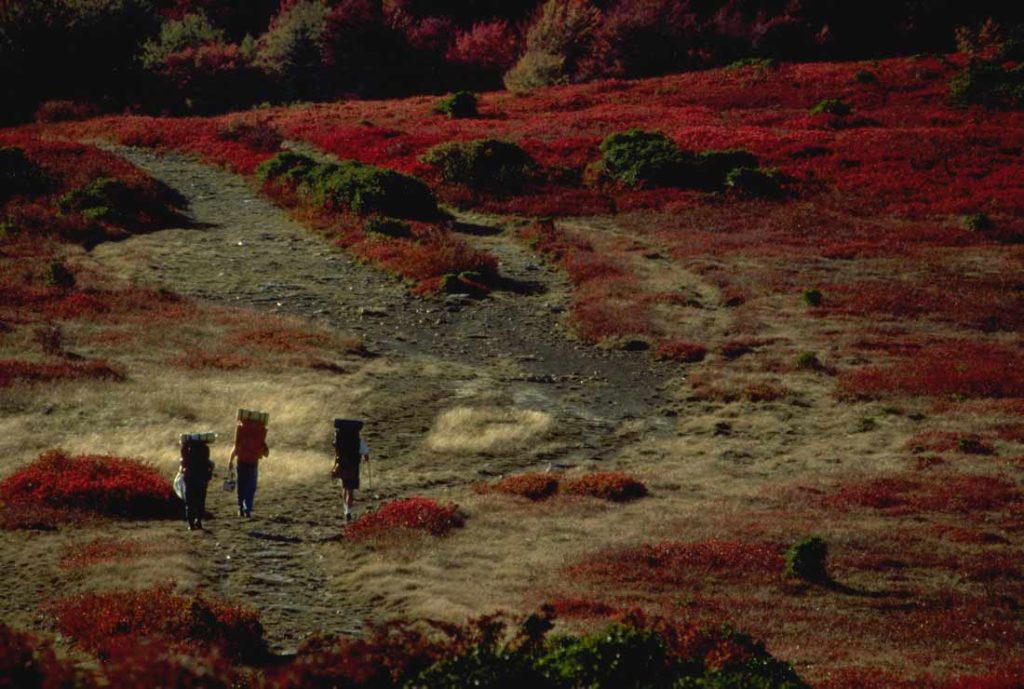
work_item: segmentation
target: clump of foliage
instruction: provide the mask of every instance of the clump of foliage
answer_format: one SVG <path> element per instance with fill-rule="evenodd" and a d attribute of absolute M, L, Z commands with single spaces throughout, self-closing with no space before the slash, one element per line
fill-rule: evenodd
<path fill-rule="evenodd" d="M 106 177 L 102 177 L 90 182 L 84 187 L 67 192 L 58 201 L 59 208 L 65 213 L 76 212 L 88 219 L 119 224 L 123 223 L 130 218 L 133 210 L 137 210 L 137 198 L 132 189 L 121 180 Z"/>
<path fill-rule="evenodd" d="M 783 192 L 779 171 L 773 168 L 738 167 L 732 170 L 727 175 L 725 181 L 726 188 L 746 198 L 779 198 Z"/>
<path fill-rule="evenodd" d="M 854 76 L 854 81 L 859 84 L 875 84 L 879 81 L 877 76 L 874 72 L 867 70 L 859 70 Z"/>
<path fill-rule="evenodd" d="M 735 170 L 745 168 L 757 168 L 759 161 L 757 157 L 749 151 L 744 149 L 707 150 L 694 156 L 689 162 L 691 170 L 689 174 L 689 186 L 706 189 L 721 189 L 727 182 L 731 173 Z"/>
<path fill-rule="evenodd" d="M 549 473 L 531 473 L 508 476 L 492 484 L 480 484 L 474 487 L 478 493 L 498 493 L 523 497 L 536 502 L 551 497 L 559 490 L 559 480 L 557 476 Z"/>
<path fill-rule="evenodd" d="M 232 121 L 226 125 L 218 132 L 217 136 L 220 140 L 239 142 L 252 149 L 263 152 L 271 153 L 279 150 L 284 138 L 279 131 L 263 122 L 256 122 L 252 123 L 241 121 Z"/>
<path fill-rule="evenodd" d="M 629 475 L 621 472 L 596 472 L 573 479 L 563 481 L 560 488 L 561 492 L 569 495 L 594 497 L 615 502 L 626 502 L 642 498 L 648 494 L 646 486 L 641 482 Z"/>
<path fill-rule="evenodd" d="M 505 75 L 504 82 L 507 89 L 514 92 L 524 92 L 539 87 L 571 82 L 587 75 L 588 70 L 586 62 L 598 37 L 601 23 L 601 12 L 597 7 L 583 0 L 548 0 L 541 8 L 536 20 L 527 32 L 526 41 L 526 50 L 514 67 Z"/>
<path fill-rule="evenodd" d="M 181 18 L 164 22 L 160 28 L 159 36 L 144 43 L 142 49 L 142 63 L 149 68 L 155 67 L 172 55 L 188 48 L 197 48 L 210 43 L 222 43 L 225 38 L 224 31 L 213 25 L 203 12 L 188 13 Z"/>
<path fill-rule="evenodd" d="M 802 301 L 806 306 L 813 307 L 817 307 L 821 305 L 823 300 L 823 296 L 820 290 L 816 289 L 808 289 L 803 292 L 801 297 Z"/>
<path fill-rule="evenodd" d="M 0 497 L 5 509 L 25 507 L 39 507 L 62 511 L 67 520 L 78 514 L 89 513 L 107 516 L 138 519 L 173 517 L 179 514 L 180 502 L 174 494 L 169 480 L 154 469 L 137 461 L 106 455 L 71 455 L 61 450 L 51 450 L 41 455 L 33 462 L 5 478 L 0 484 Z"/>
<path fill-rule="evenodd" d="M 414 497 L 385 503 L 377 510 L 364 514 L 344 530 L 345 538 L 361 541 L 392 537 L 405 532 L 417 532 L 433 536 L 441 536 L 453 529 L 464 526 L 464 519 L 453 502 L 443 505 L 431 499 L 420 497 Z"/>
<path fill-rule="evenodd" d="M 796 365 L 798 369 L 805 370 L 812 370 L 814 371 L 821 370 L 823 366 L 816 353 L 807 351 L 809 352 L 802 352 L 797 358 Z"/>
<path fill-rule="evenodd" d="M 51 286 L 63 289 L 70 289 L 74 287 L 76 283 L 76 279 L 74 274 L 62 261 L 52 261 L 48 266 L 44 277 L 44 281 Z"/>
<path fill-rule="evenodd" d="M 452 119 L 457 119 L 472 118 L 478 116 L 477 103 L 477 98 L 475 94 L 469 91 L 458 91 L 442 99 L 434 108 L 434 113 L 447 115 Z"/>
<path fill-rule="evenodd" d="M 319 163 L 309 157 L 291 152 L 283 152 L 259 165 L 257 176 L 264 182 L 282 182 L 291 185 L 314 202 L 334 208 L 345 208 L 360 214 L 376 214 L 406 219 L 430 220 L 438 216 L 437 202 L 431 190 L 420 180 L 397 172 L 352 160 L 337 162 Z"/>
<path fill-rule="evenodd" d="M 284 98 L 291 99 L 323 97 L 326 93 L 326 81 L 325 66 L 322 59 L 328 26 L 329 9 L 324 3 L 314 0 L 300 0 L 282 5 L 281 11 L 273 20 L 267 31 L 260 39 L 257 46 L 256 62 L 264 69 L 282 86 Z"/>
<path fill-rule="evenodd" d="M 1024 65 L 1009 67 L 991 63 L 972 63 L 956 74 L 950 81 L 950 96 L 954 103 L 961 105 L 980 105 L 993 108 L 1021 109 L 1024 105 Z"/>
<path fill-rule="evenodd" d="M 46 101 L 40 104 L 35 112 L 34 118 L 36 122 L 47 123 L 84 120 L 100 115 L 100 110 L 96 105 L 86 102 L 60 99 Z"/>
<path fill-rule="evenodd" d="M 447 142 L 430 148 L 422 157 L 422 161 L 438 169 L 443 180 L 455 184 L 462 184 L 474 189 L 488 190 L 521 189 L 527 184 L 530 174 L 536 167 L 536 163 L 524 150 L 514 143 L 492 139 L 481 139 L 463 142 Z"/>
<path fill-rule="evenodd" d="M 785 555 L 785 575 L 814 583 L 823 583 L 830 580 L 826 564 L 828 549 L 827 544 L 822 538 L 815 536 L 797 542 L 788 549 Z"/>
<path fill-rule="evenodd" d="M 994 224 L 990 216 L 983 212 L 978 213 L 965 216 L 962 221 L 964 229 L 974 232 L 981 232 L 993 229 Z"/>
<path fill-rule="evenodd" d="M 656 348 L 655 353 L 656 357 L 660 359 L 674 361 L 682 363 L 697 363 L 703 361 L 708 352 L 707 347 L 703 345 L 685 341 L 673 340 L 660 343 Z"/>
<path fill-rule="evenodd" d="M 852 113 L 852 107 L 846 102 L 839 98 L 825 98 L 810 109 L 812 115 L 828 114 L 839 117 L 846 117 Z"/>
<path fill-rule="evenodd" d="M 18 631 L 0 621 L 0 679 L 6 687 L 22 689 L 47 689 L 61 687 L 82 687 L 89 689 L 89 685 L 81 681 L 80 674 L 71 662 L 59 659 L 54 651 L 52 643 L 41 640 L 29 634 Z"/>
<path fill-rule="evenodd" d="M 78 645 L 103 657 L 115 657 L 123 645 L 141 639 L 158 640 L 181 648 L 207 651 L 214 647 L 234 658 L 250 662 L 262 660 L 267 650 L 258 612 L 200 595 L 185 596 L 175 593 L 171 586 L 165 585 L 136 591 L 92 592 L 60 599 L 51 604 L 50 610 L 61 633 L 73 639 Z"/>
<path fill-rule="evenodd" d="M 632 129 L 625 132 L 613 134 L 605 138 L 600 145 L 604 169 L 612 178 L 631 186 L 651 185 L 658 186 L 674 186 L 684 179 L 687 171 L 687 159 L 672 140 L 662 133 L 637 129 Z"/>
<path fill-rule="evenodd" d="M 765 70 L 777 67 L 777 61 L 769 57 L 747 57 L 735 61 L 727 65 L 726 68 L 733 70 L 749 68 Z"/>
<path fill-rule="evenodd" d="M 0 148 L 0 205 L 15 196 L 24 195 L 36 195 L 46 188 L 46 178 L 42 170 L 31 160 L 27 157 L 23 149 L 11 146 Z"/>

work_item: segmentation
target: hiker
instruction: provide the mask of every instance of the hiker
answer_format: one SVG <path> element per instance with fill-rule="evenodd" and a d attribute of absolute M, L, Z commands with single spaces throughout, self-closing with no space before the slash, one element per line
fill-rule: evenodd
<path fill-rule="evenodd" d="M 204 433 L 202 434 L 194 433 L 181 435 L 181 456 L 180 469 L 184 479 L 184 490 L 185 512 L 189 530 L 203 529 L 202 521 L 205 513 L 207 486 L 213 475 L 214 465 L 210 458 L 209 442 L 213 441 L 213 434 Z"/>
<path fill-rule="evenodd" d="M 334 439 L 335 462 L 331 474 L 332 478 L 340 480 L 342 486 L 346 521 L 350 521 L 353 517 L 352 509 L 354 501 L 354 491 L 360 488 L 360 462 L 370 462 L 369 450 L 365 442 L 360 436 L 360 431 L 364 425 L 362 421 L 345 419 L 335 419 L 334 424 L 335 428 Z"/>
<path fill-rule="evenodd" d="M 236 427 L 234 443 L 229 460 L 229 475 L 233 464 L 237 459 L 237 495 L 239 516 L 251 518 L 258 477 L 258 463 L 260 458 L 269 456 L 269 449 L 266 442 L 267 425 L 269 420 L 269 413 L 239 409 L 237 417 L 238 422 Z"/>

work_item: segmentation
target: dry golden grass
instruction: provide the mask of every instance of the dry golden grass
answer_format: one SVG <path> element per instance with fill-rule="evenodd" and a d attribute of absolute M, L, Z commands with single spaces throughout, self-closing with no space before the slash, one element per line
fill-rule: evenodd
<path fill-rule="evenodd" d="M 525 409 L 456 407 L 442 412 L 437 419 L 426 441 L 427 446 L 434 451 L 455 454 L 477 454 L 512 451 L 541 438 L 551 428 L 553 417 L 547 412 Z"/>

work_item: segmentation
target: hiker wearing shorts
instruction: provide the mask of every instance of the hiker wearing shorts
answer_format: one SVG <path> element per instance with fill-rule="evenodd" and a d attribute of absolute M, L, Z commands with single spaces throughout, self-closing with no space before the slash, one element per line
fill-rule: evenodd
<path fill-rule="evenodd" d="M 237 495 L 239 516 L 251 517 L 257 485 L 259 458 L 270 456 L 266 440 L 267 426 L 269 414 L 262 412 L 240 409 L 235 434 L 235 439 L 229 460 L 229 473 L 233 463 L 237 461 Z"/>
<path fill-rule="evenodd" d="M 180 466 L 184 479 L 185 514 L 189 530 L 203 529 L 202 519 L 205 513 L 205 506 L 208 482 L 212 479 L 214 466 L 210 458 L 209 446 L 201 434 L 188 434 L 181 437 L 181 459 Z"/>
<path fill-rule="evenodd" d="M 363 422 L 356 420 L 336 419 L 334 423 L 335 427 L 334 442 L 335 461 L 331 474 L 333 478 L 342 482 L 345 516 L 346 521 L 353 519 L 352 509 L 354 501 L 354 491 L 360 488 L 360 462 L 370 462 L 369 450 L 365 442 L 360 436 L 360 431 L 363 426 Z"/>

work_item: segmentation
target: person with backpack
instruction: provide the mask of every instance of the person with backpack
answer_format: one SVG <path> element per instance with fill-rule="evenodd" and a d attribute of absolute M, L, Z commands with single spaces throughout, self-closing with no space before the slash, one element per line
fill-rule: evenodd
<path fill-rule="evenodd" d="M 189 530 L 202 530 L 208 484 L 214 474 L 214 465 L 210 458 L 209 442 L 213 441 L 213 434 L 201 433 L 181 435 L 181 453 L 180 470 L 184 479 L 185 515 Z"/>
<path fill-rule="evenodd" d="M 237 495 L 239 516 L 251 517 L 258 478 L 258 463 L 260 458 L 269 456 L 269 449 L 266 442 L 267 426 L 269 419 L 269 413 L 240 409 L 238 412 L 234 443 L 229 460 L 229 475 L 235 461 L 237 460 Z"/>
<path fill-rule="evenodd" d="M 370 461 L 369 448 L 361 437 L 360 432 L 364 424 L 360 420 L 340 419 L 335 419 L 334 446 L 335 459 L 331 474 L 332 478 L 340 481 L 342 486 L 346 522 L 353 518 L 354 491 L 360 488 L 360 463 Z"/>

